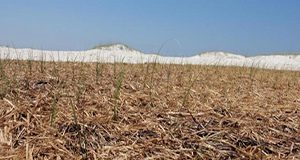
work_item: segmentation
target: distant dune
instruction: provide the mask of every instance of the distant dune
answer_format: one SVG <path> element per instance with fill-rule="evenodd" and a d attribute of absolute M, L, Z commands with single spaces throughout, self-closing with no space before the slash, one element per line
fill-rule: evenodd
<path fill-rule="evenodd" d="M 112 44 L 108 45 L 101 45 L 97 46 L 90 50 L 82 51 L 51 51 L 32 49 L 26 48 L 22 49 L 18 49 L 6 47 L 0 47 L 0 55 L 1 59 L 35 60 L 54 61 L 71 61 L 94 62 L 98 61 L 108 63 L 118 62 L 131 63 L 151 63 L 155 62 L 160 63 L 185 64 L 214 65 L 229 66 L 235 66 L 254 67 L 271 69 L 294 70 L 300 70 L 300 55 L 291 54 L 277 55 L 263 55 L 259 56 L 247 57 L 230 53 L 222 52 L 207 52 L 197 55 L 189 57 L 169 57 L 161 56 L 153 54 L 147 54 L 140 51 L 134 49 L 126 45 L 122 44 Z"/>

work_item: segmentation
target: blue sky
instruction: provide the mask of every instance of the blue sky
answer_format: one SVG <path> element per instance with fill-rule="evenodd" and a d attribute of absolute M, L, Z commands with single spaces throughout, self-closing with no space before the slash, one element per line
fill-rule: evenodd
<path fill-rule="evenodd" d="M 0 45 L 12 45 L 16 47 L 27 47 L 56 50 L 84 50 L 92 47 L 97 44 L 121 42 L 145 52 L 156 52 L 164 42 L 168 41 L 162 50 L 162 55 L 179 56 L 188 56 L 207 51 L 225 51 L 249 55 L 254 55 L 262 53 L 295 52 L 300 52 L 300 0 L 294 0 L 62 0 L 2 0 L 0 6 Z"/>

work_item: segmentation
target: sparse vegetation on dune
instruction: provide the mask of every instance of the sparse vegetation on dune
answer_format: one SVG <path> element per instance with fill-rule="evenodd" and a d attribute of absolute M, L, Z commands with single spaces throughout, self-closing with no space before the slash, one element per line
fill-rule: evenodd
<path fill-rule="evenodd" d="M 237 67 L 198 66 L 194 65 L 132 64 L 114 64 L 45 62 L 0 60 L 0 159 L 122 159 L 271 159 L 300 159 L 300 73 L 291 71 L 278 71 Z"/>
<path fill-rule="evenodd" d="M 114 48 L 122 50 L 128 50 L 132 51 L 136 50 L 132 48 L 125 44 L 119 43 L 112 43 L 110 44 L 100 44 L 93 47 L 92 49 L 105 49 Z"/>

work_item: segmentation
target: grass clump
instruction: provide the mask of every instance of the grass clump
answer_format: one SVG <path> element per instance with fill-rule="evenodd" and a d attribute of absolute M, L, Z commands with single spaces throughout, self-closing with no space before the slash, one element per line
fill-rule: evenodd
<path fill-rule="evenodd" d="M 120 93 L 121 89 L 125 74 L 125 70 L 123 69 L 121 69 L 121 70 L 118 74 L 115 81 L 114 86 L 115 89 L 114 90 L 113 94 L 114 104 L 113 111 L 113 115 L 112 119 L 115 120 L 117 120 L 119 116 L 119 114 L 120 106 L 121 106 L 119 101 L 120 99 Z"/>
<path fill-rule="evenodd" d="M 2 99 L 9 93 L 11 86 L 10 80 L 8 76 L 6 75 L 3 61 L 0 58 L 0 85 L 1 83 L 0 92 L 0 99 Z M 15 71 L 14 74 L 15 76 Z"/>

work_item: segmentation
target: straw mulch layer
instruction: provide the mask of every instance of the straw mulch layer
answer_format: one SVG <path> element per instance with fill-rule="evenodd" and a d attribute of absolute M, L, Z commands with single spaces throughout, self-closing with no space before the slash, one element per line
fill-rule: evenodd
<path fill-rule="evenodd" d="M 151 159 L 300 159 L 300 72 L 263 70 L 259 69 L 228 67 L 193 66 L 147 64 L 141 65 L 108 64 L 36 62 L 8 61 L 1 61 L 0 66 L 0 159 Z"/>

